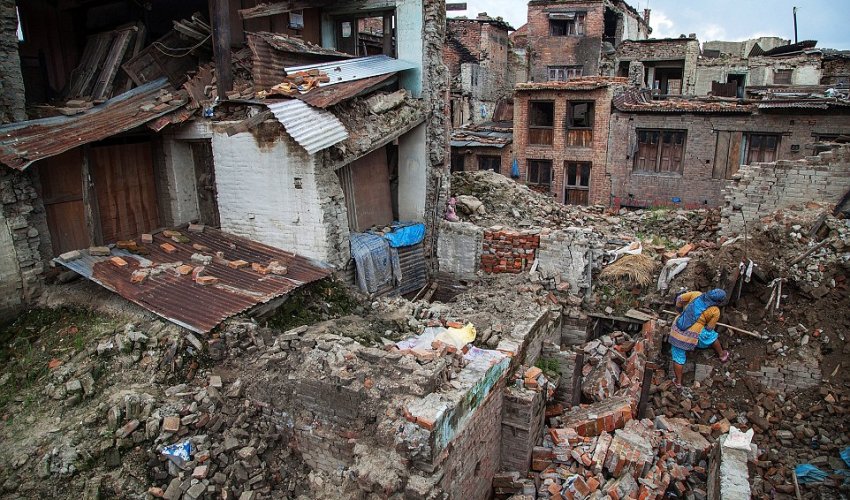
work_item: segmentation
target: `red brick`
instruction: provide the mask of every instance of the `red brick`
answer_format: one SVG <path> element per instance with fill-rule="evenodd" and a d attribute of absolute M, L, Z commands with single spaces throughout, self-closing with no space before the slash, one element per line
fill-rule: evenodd
<path fill-rule="evenodd" d="M 173 254 L 177 251 L 176 247 L 170 243 L 161 243 L 160 246 L 162 250 L 169 254 Z"/>

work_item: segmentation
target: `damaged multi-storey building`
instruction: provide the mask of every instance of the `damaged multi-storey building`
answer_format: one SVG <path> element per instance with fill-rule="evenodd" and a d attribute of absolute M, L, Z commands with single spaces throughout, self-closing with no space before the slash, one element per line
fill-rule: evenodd
<path fill-rule="evenodd" d="M 4 248 L 7 295 L 10 306 L 32 300 L 52 258 L 74 251 L 132 239 L 161 227 L 199 223 L 343 268 L 350 265 L 349 235 L 401 220 L 433 226 L 432 214 L 440 193 L 440 175 L 447 151 L 447 122 L 444 118 L 442 47 L 445 27 L 441 6 L 406 2 L 401 4 L 325 2 L 302 9 L 235 5 L 219 20 L 203 4 L 155 8 L 149 14 L 130 3 L 116 5 L 108 22 L 102 7 L 57 7 L 35 2 L 19 8 L 23 37 L 19 57 L 13 42 L 9 60 L 20 57 L 23 74 L 8 79 L 19 82 L 7 116 L 16 122 L 4 127 L 3 154 L 7 226 Z M 408 260 L 424 271 L 422 238 Z M 15 36 L 13 11 L 5 36 Z M 78 17 L 90 19 L 84 29 L 71 21 Z M 17 107 L 26 102 L 30 119 Z"/>

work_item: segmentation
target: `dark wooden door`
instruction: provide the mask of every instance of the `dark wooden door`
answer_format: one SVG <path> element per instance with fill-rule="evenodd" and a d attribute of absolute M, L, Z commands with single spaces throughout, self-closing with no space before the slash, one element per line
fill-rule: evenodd
<path fill-rule="evenodd" d="M 214 227 L 220 227 L 220 220 L 219 211 L 217 203 L 217 195 L 212 147 L 210 140 L 192 142 L 191 147 L 194 163 L 196 179 L 198 202 L 200 220 L 203 224 Z"/>
<path fill-rule="evenodd" d="M 39 161 L 36 166 L 41 184 L 41 190 L 54 256 L 70 251 L 90 246 L 89 233 L 86 222 L 83 195 L 82 163 L 83 161 L 82 148 L 76 148 L 60 155 Z"/>
<path fill-rule="evenodd" d="M 90 153 L 90 165 L 96 193 L 103 238 L 105 242 L 133 239 L 160 226 L 151 148 L 149 141 L 135 143 L 91 147 Z"/>

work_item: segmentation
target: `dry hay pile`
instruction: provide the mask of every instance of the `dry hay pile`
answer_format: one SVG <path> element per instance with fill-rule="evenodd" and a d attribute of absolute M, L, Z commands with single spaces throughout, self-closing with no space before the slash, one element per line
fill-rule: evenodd
<path fill-rule="evenodd" d="M 599 276 L 600 280 L 612 283 L 617 283 L 631 285 L 638 285 L 642 287 L 649 285 L 654 282 L 654 275 L 657 265 L 656 260 L 641 254 L 637 255 L 625 255 L 603 269 Z"/>

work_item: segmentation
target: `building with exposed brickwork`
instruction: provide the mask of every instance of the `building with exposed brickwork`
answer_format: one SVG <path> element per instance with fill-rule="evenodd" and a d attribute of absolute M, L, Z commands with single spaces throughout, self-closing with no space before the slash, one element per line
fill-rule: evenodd
<path fill-rule="evenodd" d="M 714 207 L 723 205 L 722 189 L 742 165 L 779 160 L 794 160 L 815 154 L 815 143 L 850 133 L 850 106 L 845 101 L 814 98 L 787 100 L 763 100 L 748 104 L 727 101 L 686 99 L 651 100 L 647 92 L 631 89 L 615 97 L 610 123 L 606 179 L 610 181 L 610 189 L 611 203 L 617 206 L 647 207 L 652 206 L 675 206 L 687 208 Z"/>
<path fill-rule="evenodd" d="M 519 180 L 567 204 L 608 204 L 610 187 L 605 174 L 612 100 L 615 93 L 624 91 L 627 79 L 602 77 L 584 77 L 564 82 L 530 83 L 517 85 L 514 102 L 514 148 L 520 171 Z"/>

